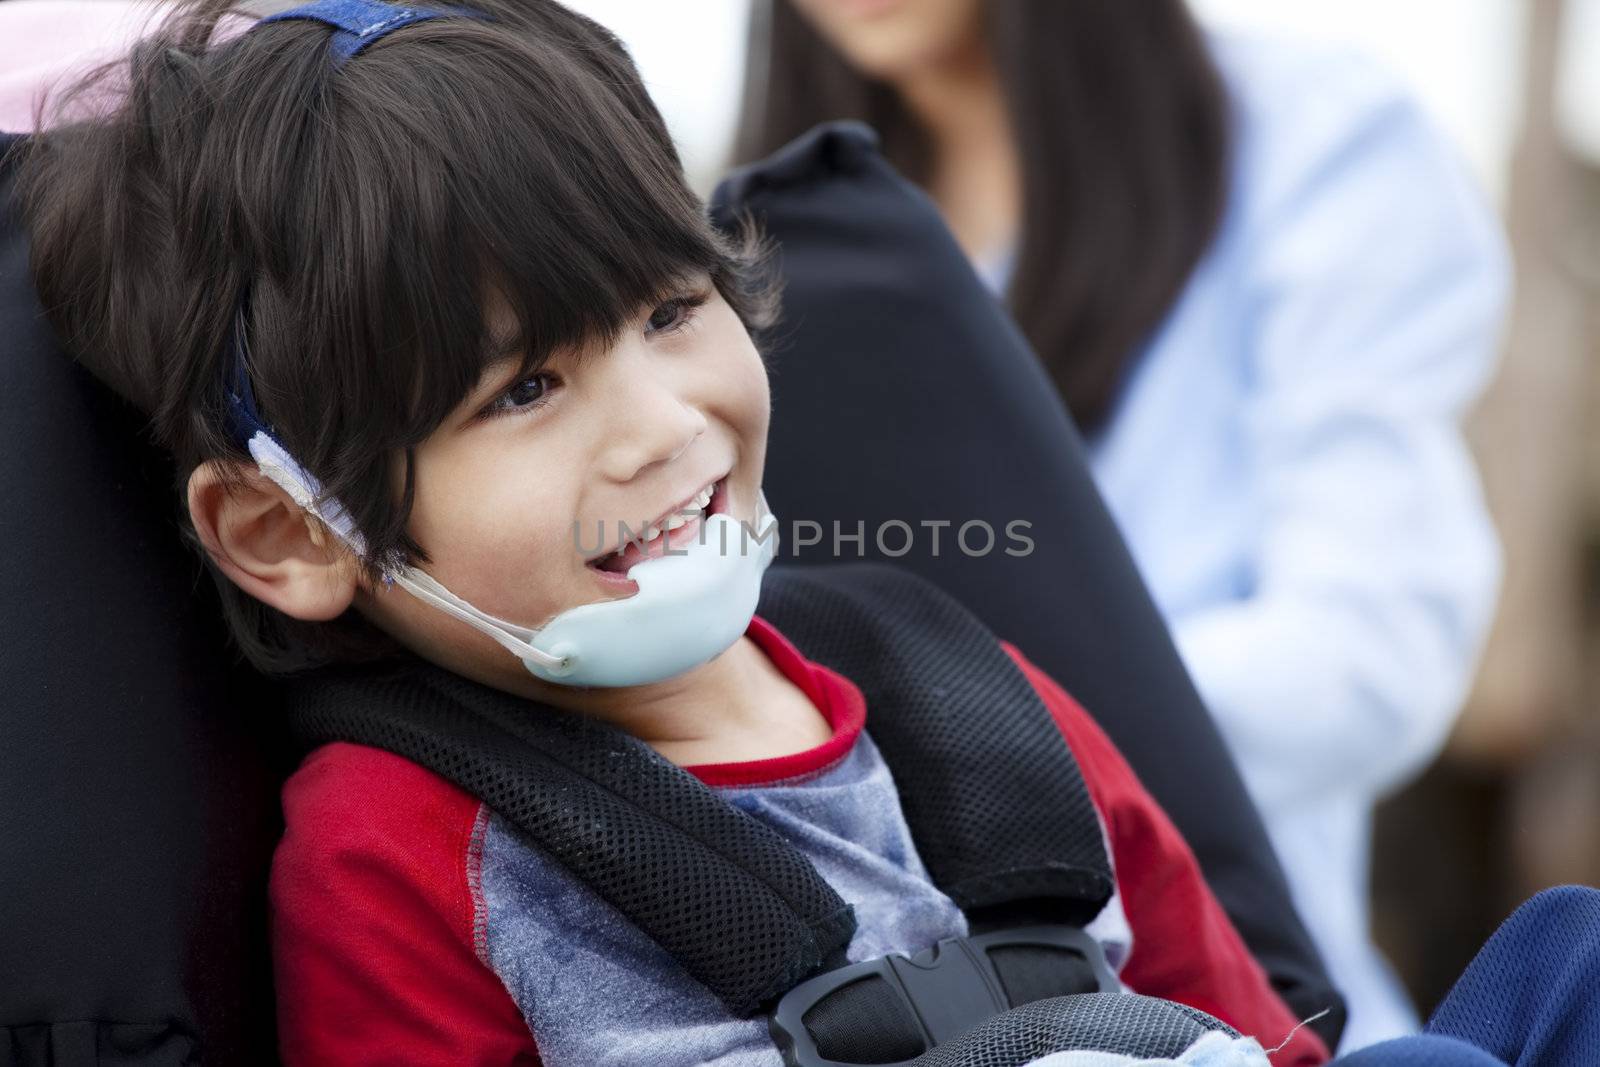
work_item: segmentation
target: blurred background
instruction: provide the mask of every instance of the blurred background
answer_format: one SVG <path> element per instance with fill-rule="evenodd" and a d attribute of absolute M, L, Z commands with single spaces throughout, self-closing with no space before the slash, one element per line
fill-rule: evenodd
<path fill-rule="evenodd" d="M 1569 881 L 1600 885 L 1600 654 L 1600 517 L 1600 242 L 1600 0 L 1190 0 L 1203 22 L 1347 43 L 1369 52 L 1403 77 L 1458 149 L 1502 219 L 1514 253 L 1516 293 L 1494 382 L 1470 420 L 1469 432 L 1506 554 L 1499 612 L 1471 697 L 1440 760 L 1415 784 L 1388 799 L 1378 814 L 1372 888 L 1374 932 L 1424 1013 L 1436 1003 L 1484 939 L 1515 905 L 1540 888 Z M 674 133 L 693 182 L 707 194 L 727 166 L 740 101 L 749 0 L 699 0 L 691 7 L 640 0 L 567 0 L 625 38 Z M 0 129 L 25 127 L 27 88 L 66 57 L 120 47 L 136 22 L 126 5 L 106 4 L 104 16 L 80 24 L 81 34 L 34 35 L 50 47 L 8 56 L 0 71 Z M 60 17 L 39 7 L 40 20 Z"/>
<path fill-rule="evenodd" d="M 1454 141 L 1504 220 L 1516 259 L 1516 296 L 1497 378 L 1468 426 L 1507 556 L 1499 613 L 1473 695 L 1442 758 L 1419 782 L 1389 799 L 1379 813 L 1373 891 L 1375 933 L 1423 1011 L 1431 1009 L 1484 939 L 1516 904 L 1541 887 L 1568 882 L 1600 883 L 1600 674 L 1600 518 L 1600 252 L 1600 0 L 1191 0 L 1204 22 L 1350 43 L 1373 54 L 1407 79 L 1438 124 Z M 621 0 L 575 0 L 574 5 L 614 28 L 628 42 L 670 124 L 698 188 L 708 192 L 725 167 L 738 107 L 748 15 L 746 0 L 697 0 L 693 20 L 677 5 Z"/>

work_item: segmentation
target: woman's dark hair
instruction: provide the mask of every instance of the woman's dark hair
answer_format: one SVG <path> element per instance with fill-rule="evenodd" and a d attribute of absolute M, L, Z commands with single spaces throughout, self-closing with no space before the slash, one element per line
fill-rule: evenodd
<path fill-rule="evenodd" d="M 1020 247 L 1007 298 L 1013 312 L 1081 426 L 1092 432 L 1106 421 L 1130 361 L 1163 318 L 1218 228 L 1227 193 L 1229 130 L 1227 93 L 1184 0 L 995 0 L 984 3 L 984 29 L 1002 85 L 1022 164 L 1023 198 Z M 740 160 L 757 159 L 822 120 L 844 117 L 862 119 L 878 129 L 888 159 L 915 181 L 926 183 L 932 161 L 926 137 L 892 86 L 857 72 L 787 0 L 761 0 L 753 17 L 743 113 L 735 153 Z"/>
<path fill-rule="evenodd" d="M 351 514 L 368 547 L 366 566 L 426 560 L 406 531 L 413 493 L 411 453 L 471 391 L 498 352 L 484 320 L 490 293 L 515 312 L 525 374 L 562 347 L 603 344 L 689 271 L 706 271 L 748 327 L 764 327 L 772 311 L 750 240 L 737 246 L 714 231 L 684 179 L 670 136 L 623 47 L 607 29 L 547 0 L 472 0 L 481 18 L 451 16 L 400 28 L 336 69 L 323 23 L 293 19 L 228 36 L 234 9 L 226 0 L 183 0 L 126 62 L 99 72 L 56 104 L 98 111 L 34 137 L 22 162 L 21 190 L 36 282 L 51 321 L 78 360 L 150 416 L 156 438 L 174 454 L 180 485 L 205 460 L 249 458 L 227 431 L 224 402 L 236 316 L 242 315 L 250 378 L 262 414 L 287 448 Z M 273 673 L 386 654 L 393 647 L 351 613 L 333 625 L 300 623 L 257 602 L 217 575 L 225 610 L 237 643 L 253 664 Z"/>

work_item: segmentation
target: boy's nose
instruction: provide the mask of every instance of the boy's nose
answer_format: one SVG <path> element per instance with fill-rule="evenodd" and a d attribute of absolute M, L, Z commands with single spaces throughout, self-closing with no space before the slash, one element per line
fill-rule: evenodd
<path fill-rule="evenodd" d="M 618 482 L 630 481 L 654 466 L 671 462 L 683 454 L 708 428 L 704 413 L 667 388 L 639 389 L 630 390 L 630 403 L 620 411 L 613 422 L 604 465 L 607 476 Z"/>

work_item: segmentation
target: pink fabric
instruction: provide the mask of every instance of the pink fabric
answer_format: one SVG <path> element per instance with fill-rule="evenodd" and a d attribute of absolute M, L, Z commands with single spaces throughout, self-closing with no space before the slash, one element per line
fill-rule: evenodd
<path fill-rule="evenodd" d="M 158 9 L 150 3 L 135 3 L 128 0 L 8 0 L 0 5 L 0 132 L 33 131 L 38 101 L 58 86 L 66 86 L 98 65 L 119 58 L 156 20 Z"/>

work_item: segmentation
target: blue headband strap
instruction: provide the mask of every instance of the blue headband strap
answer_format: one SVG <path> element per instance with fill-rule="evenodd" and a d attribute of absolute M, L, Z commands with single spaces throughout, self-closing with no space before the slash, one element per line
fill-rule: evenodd
<path fill-rule="evenodd" d="M 336 29 L 329 42 L 329 48 L 336 66 L 341 66 L 370 45 L 389 33 L 408 25 L 436 18 L 472 14 L 468 12 L 400 6 L 375 0 L 314 0 L 314 2 L 268 16 L 258 21 L 253 28 L 276 22 L 290 20 L 310 20 L 322 22 Z"/>
<path fill-rule="evenodd" d="M 244 324 L 248 314 L 249 298 L 247 293 L 239 300 L 234 321 L 230 329 L 227 361 L 226 404 L 226 423 L 229 437 L 244 448 L 258 431 L 276 439 L 277 433 L 262 417 L 254 394 L 244 349 Z"/>
<path fill-rule="evenodd" d="M 364 542 L 354 523 L 337 500 L 323 500 L 320 484 L 283 447 L 275 430 L 262 417 L 251 382 L 244 339 L 249 303 L 248 289 L 240 298 L 229 334 L 225 391 L 227 433 L 256 460 L 259 469 L 280 485 L 305 509 L 318 516 L 361 556 L 365 554 Z M 435 9 L 401 6 L 376 0 L 313 0 L 313 2 L 265 17 L 250 28 L 286 20 L 313 20 L 334 28 L 327 47 L 338 69 L 367 47 L 397 29 L 431 19 L 454 16 L 483 19 L 483 15 L 469 9 Z"/>

